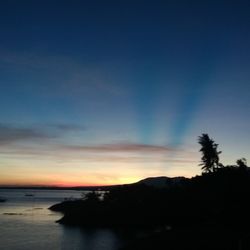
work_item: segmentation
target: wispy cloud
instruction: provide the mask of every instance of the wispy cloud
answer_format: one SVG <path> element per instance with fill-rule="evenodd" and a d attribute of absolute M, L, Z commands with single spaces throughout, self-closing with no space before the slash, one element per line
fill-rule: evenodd
<path fill-rule="evenodd" d="M 46 70 L 47 79 L 54 80 L 53 84 L 56 89 L 60 86 L 60 91 L 55 93 L 59 95 L 74 96 L 80 96 L 83 94 L 93 95 L 99 93 L 104 93 L 116 96 L 124 95 L 127 91 L 118 83 L 116 77 L 114 77 L 114 71 L 110 72 L 110 66 L 107 62 L 96 64 L 97 65 L 83 63 L 65 55 L 61 55 L 41 53 L 13 51 L 4 50 L 0 50 L 0 66 L 6 67 L 13 71 L 19 70 L 31 72 L 36 72 L 37 75 L 42 74 L 43 77 Z M 122 80 L 119 77 L 119 82 Z"/>
<path fill-rule="evenodd" d="M 52 129 L 61 132 L 59 131 L 64 132 L 78 132 L 83 131 L 87 128 L 84 126 L 82 126 L 74 124 L 70 124 L 56 123 L 58 124 L 54 123 L 56 124 L 48 124 L 43 126 L 48 129 Z"/>
<path fill-rule="evenodd" d="M 8 158 L 10 157 L 19 159 L 23 158 L 27 159 L 44 160 L 49 160 L 53 162 L 63 161 L 68 162 L 93 162 L 126 163 L 144 163 L 167 162 L 170 164 L 180 164 L 191 163 L 195 161 L 195 157 L 187 151 L 183 149 L 165 145 L 145 144 L 126 142 L 99 144 L 87 144 L 83 145 L 70 143 L 70 141 L 60 140 L 72 132 L 81 133 L 81 131 L 85 131 L 85 127 L 74 124 L 60 124 L 60 123 L 28 126 L 24 127 L 16 124 L 0 124 L 0 139 L 1 155 Z"/>
<path fill-rule="evenodd" d="M 0 123 L 0 145 L 4 145 L 21 141 L 42 140 L 46 140 L 56 138 L 60 136 L 62 134 L 66 132 L 66 133 L 74 131 L 79 131 L 84 130 L 84 127 L 72 124 L 51 124 L 41 125 L 25 126 L 21 126 L 17 124 L 8 124 Z"/>
<path fill-rule="evenodd" d="M 6 144 L 11 143 L 22 140 L 41 139 L 47 139 L 52 137 L 52 135 L 49 135 L 49 134 L 37 129 L 28 127 L 20 127 L 11 125 L 1 124 L 0 125 L 0 144 Z"/>
<path fill-rule="evenodd" d="M 82 145 L 64 145 L 58 146 L 65 150 L 74 151 L 88 152 L 103 153 L 113 153 L 118 152 L 123 153 L 121 152 L 128 153 L 163 153 L 176 151 L 176 148 L 166 146 L 158 145 L 140 144 L 128 143 L 116 143 L 112 144 L 105 144 L 88 146 Z"/>
<path fill-rule="evenodd" d="M 126 163 L 156 163 L 183 164 L 197 163 L 196 153 L 188 151 L 184 149 L 178 149 L 160 145 L 148 145 L 128 143 L 123 143 L 88 146 L 89 145 L 70 145 L 62 144 L 47 143 L 43 144 L 39 144 L 30 146 L 28 145 L 21 145 L 1 146 L 1 154 L 7 157 L 27 158 L 30 159 L 43 160 L 47 159 L 56 162 L 58 161 L 63 162 L 90 162 Z"/>
<path fill-rule="evenodd" d="M 4 50 L 0 50 L 0 64 L 4 65 L 8 65 L 15 66 L 19 68 L 21 67 L 25 67 L 27 69 L 52 69 L 54 70 L 60 68 L 66 68 L 72 69 L 80 65 L 78 64 L 70 58 L 65 56 L 40 54 L 39 53 L 25 52 Z"/>

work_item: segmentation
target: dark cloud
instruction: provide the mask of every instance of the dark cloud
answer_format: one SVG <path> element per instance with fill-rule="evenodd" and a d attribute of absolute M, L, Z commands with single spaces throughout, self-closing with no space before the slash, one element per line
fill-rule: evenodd
<path fill-rule="evenodd" d="M 27 127 L 11 124 L 6 124 L 0 123 L 0 145 L 12 143 L 19 141 L 36 140 L 44 140 L 56 138 L 65 133 L 84 130 L 84 127 L 72 124 L 53 124 L 41 126 L 41 125 L 37 126 L 33 126 Z"/>
<path fill-rule="evenodd" d="M 71 145 L 51 143 L 31 145 L 2 145 L 0 154 L 2 154 L 13 159 L 14 156 L 25 158 L 37 158 L 58 160 L 67 162 L 72 161 L 90 162 L 129 163 L 143 162 L 144 163 L 157 163 L 180 164 L 186 164 L 197 163 L 196 155 L 193 153 L 180 148 L 174 148 L 166 146 L 158 145 L 135 144 L 131 143 L 120 143 L 93 145 Z"/>
<path fill-rule="evenodd" d="M 159 145 L 139 144 L 127 143 L 120 143 L 116 144 L 106 144 L 89 146 L 73 145 L 64 145 L 62 147 L 61 145 L 62 149 L 73 151 L 91 152 L 96 153 L 103 153 L 124 152 L 129 153 L 127 152 L 136 153 L 163 153 L 176 151 L 177 150 L 173 147 Z"/>
<path fill-rule="evenodd" d="M 55 131 L 62 132 L 77 132 L 84 131 L 86 128 L 83 126 L 78 125 L 74 124 L 50 124 L 45 126 L 49 129 L 57 130 Z"/>
<path fill-rule="evenodd" d="M 53 137 L 53 136 L 46 133 L 38 129 L 26 127 L 22 127 L 11 125 L 4 124 L 0 124 L 0 144 L 6 144 L 22 140 L 41 139 L 47 139 Z"/>

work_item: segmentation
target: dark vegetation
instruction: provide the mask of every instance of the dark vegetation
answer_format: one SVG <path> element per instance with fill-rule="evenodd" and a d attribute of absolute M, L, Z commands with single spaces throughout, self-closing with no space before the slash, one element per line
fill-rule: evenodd
<path fill-rule="evenodd" d="M 216 151 L 218 146 L 207 134 L 203 134 L 198 141 L 201 146 L 202 159 L 201 164 L 203 172 L 201 176 L 197 176 L 190 179 L 182 178 L 176 183 L 159 188 L 143 182 L 117 187 L 105 193 L 104 197 L 101 199 L 98 192 L 93 191 L 82 200 L 68 201 L 52 206 L 51 210 L 63 212 L 64 216 L 58 223 L 69 225 L 108 227 L 146 228 L 151 230 L 151 234 L 143 239 L 139 239 L 123 249 L 204 249 L 250 249 L 250 180 L 250 171 L 244 158 L 238 160 L 236 165 L 225 166 L 219 162 L 220 151 Z"/>

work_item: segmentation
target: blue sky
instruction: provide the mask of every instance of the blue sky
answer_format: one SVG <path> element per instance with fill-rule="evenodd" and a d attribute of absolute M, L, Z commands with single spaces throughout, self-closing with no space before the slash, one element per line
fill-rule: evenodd
<path fill-rule="evenodd" d="M 250 31 L 249 1 L 178 1 L 6 1 L 0 4 L 0 30 L 1 34 L 0 49 L 0 165 L 1 171 L 0 184 L 33 184 L 52 185 L 108 184 L 124 182 L 132 182 L 147 176 L 167 175 L 172 176 L 179 175 L 192 176 L 200 173 L 197 137 L 202 133 L 207 133 L 218 142 L 223 152 L 221 159 L 226 165 L 241 157 L 249 158 L 250 75 L 249 71 L 250 61 Z"/>

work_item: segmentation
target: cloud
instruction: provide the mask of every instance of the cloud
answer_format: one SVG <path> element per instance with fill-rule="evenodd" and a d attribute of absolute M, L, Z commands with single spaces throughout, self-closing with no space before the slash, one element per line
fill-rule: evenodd
<path fill-rule="evenodd" d="M 0 125 L 0 144 L 7 144 L 18 141 L 22 140 L 39 139 L 47 139 L 51 137 L 52 136 L 48 134 L 43 132 L 43 131 L 35 129 L 36 128 L 19 127 L 11 125 L 1 124 Z"/>
<path fill-rule="evenodd" d="M 45 125 L 25 126 L 27 127 L 16 125 L 18 124 L 8 124 L 0 123 L 0 145 L 3 145 L 13 143 L 20 141 L 41 140 L 47 140 L 51 139 L 56 138 L 65 133 L 67 133 L 75 131 L 81 131 L 85 129 L 83 128 L 85 127 L 72 124 L 49 124 Z"/>
<path fill-rule="evenodd" d="M 60 131 L 63 132 L 77 132 L 84 131 L 86 128 L 83 126 L 78 125 L 74 124 L 61 124 L 57 123 L 59 124 L 53 124 L 45 125 L 45 127 L 49 128 L 47 129 L 52 129 L 57 131 L 60 132 Z"/>
<path fill-rule="evenodd" d="M 48 143 L 46 144 L 40 144 L 32 145 L 32 147 L 28 145 L 13 145 L 10 147 L 5 147 L 1 149 L 2 153 L 7 154 L 13 154 L 30 156 L 49 155 L 59 156 L 60 155 L 67 157 L 67 156 L 79 158 L 79 157 L 85 160 L 110 160 L 115 159 L 115 161 L 123 161 L 129 159 L 137 161 L 143 158 L 143 159 L 148 158 L 153 155 L 165 155 L 169 153 L 180 152 L 179 148 L 178 151 L 174 148 L 158 145 L 147 145 L 141 144 L 125 143 L 93 145 L 92 146 L 86 145 L 72 145 L 62 144 Z M 21 139 L 32 139 L 37 135 L 30 133 L 31 134 L 26 133 Z M 13 135 L 5 139 L 10 143 L 11 139 L 14 141 L 20 139 L 15 136 Z M 0 143 L 0 145 L 4 143 Z"/>
<path fill-rule="evenodd" d="M 97 64 L 96 65 L 83 63 L 71 57 L 64 55 L 34 53 L 33 51 L 27 52 L 0 50 L 0 51 L 0 66 L 12 71 L 20 70 L 23 72 L 36 72 L 36 75 L 43 78 L 47 76 L 48 80 L 53 82 L 53 86 L 50 86 L 51 90 L 45 94 L 47 95 L 51 93 L 63 96 L 77 96 L 82 97 L 82 95 L 86 93 L 86 97 L 99 94 L 97 93 L 119 96 L 127 94 L 126 88 L 117 83 L 121 82 L 121 78 L 115 75 L 114 70 L 110 70 L 111 65 L 106 62 Z"/>
<path fill-rule="evenodd" d="M 45 166 L 49 164 L 52 166 L 59 166 L 61 164 L 68 167 L 69 169 L 74 166 L 82 167 L 86 170 L 104 169 L 111 166 L 120 169 L 124 168 L 129 169 L 140 169 L 144 168 L 148 171 L 153 165 L 155 170 L 171 169 L 172 167 L 182 168 L 184 167 L 188 169 L 192 166 L 199 164 L 196 152 L 192 152 L 182 148 L 177 149 L 160 145 L 150 145 L 127 143 L 116 143 L 101 145 L 75 145 L 55 144 L 56 141 L 45 141 L 45 143 L 30 144 L 18 144 L 0 145 L 1 149 L 0 153 L 1 157 L 7 161 L 30 162 L 33 164 L 44 162 Z"/>
<path fill-rule="evenodd" d="M 65 56 L 40 54 L 29 52 L 21 52 L 17 51 L 15 52 L 7 50 L 0 50 L 0 64 L 4 65 L 8 65 L 20 67 L 24 67 L 25 69 L 29 68 L 30 69 L 51 69 L 55 70 L 57 69 L 68 68 L 72 69 L 76 67 L 79 67 L 79 64 L 74 61 L 70 58 Z"/>
<path fill-rule="evenodd" d="M 81 145 L 61 145 L 60 147 L 65 150 L 74 151 L 88 152 L 99 153 L 114 153 L 118 152 L 123 153 L 160 153 L 173 152 L 177 150 L 173 147 L 164 146 L 160 145 L 156 145 L 127 143 L 118 143 L 116 144 L 105 144 L 89 146 Z"/>
<path fill-rule="evenodd" d="M 24 127 L 16 124 L 0 124 L 0 139 L 1 155 L 8 158 L 26 159 L 47 160 L 55 162 L 61 161 L 66 162 L 98 162 L 121 163 L 148 163 L 163 162 L 180 164 L 191 163 L 195 161 L 194 156 L 187 151 L 183 149 L 165 145 L 145 144 L 125 142 L 87 145 L 75 144 L 69 144 L 64 140 L 59 140 L 72 132 L 79 133 L 86 130 L 85 126 L 80 126 L 76 124 L 66 124 L 60 123 L 28 126 Z M 33 142 L 31 144 L 25 142 Z"/>

